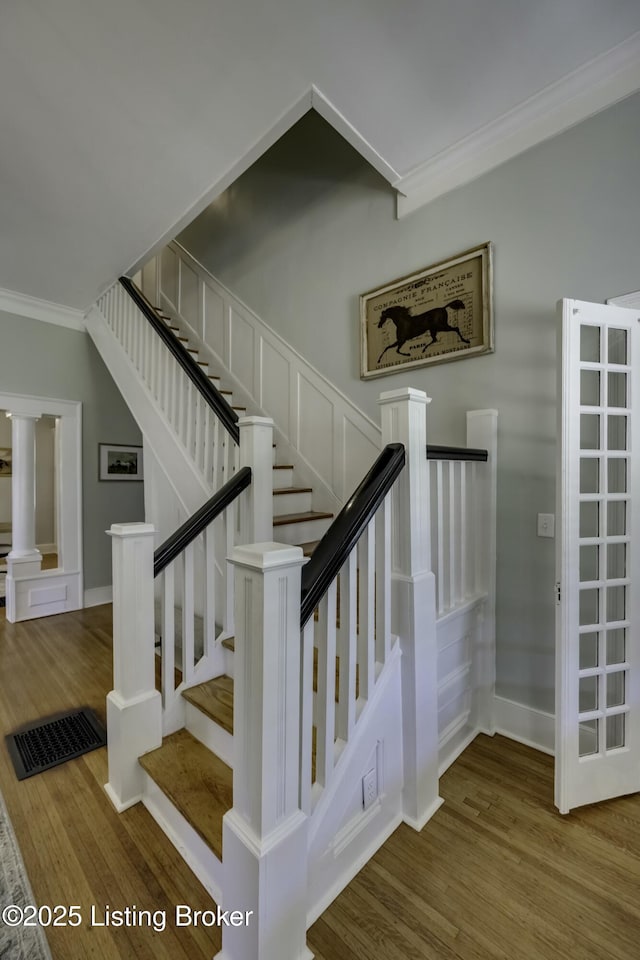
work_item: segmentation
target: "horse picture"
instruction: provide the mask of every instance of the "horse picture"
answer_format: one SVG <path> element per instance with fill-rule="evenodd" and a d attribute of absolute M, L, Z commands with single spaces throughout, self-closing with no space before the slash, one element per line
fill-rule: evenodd
<path fill-rule="evenodd" d="M 423 355 L 430 346 L 438 341 L 438 334 L 444 332 L 454 332 L 464 344 L 469 344 L 470 340 L 464 338 L 457 324 L 452 326 L 449 321 L 448 309 L 457 312 L 465 307 L 464 302 L 458 298 L 449 302 L 443 307 L 437 307 L 416 315 L 412 315 L 409 309 L 403 306 L 394 306 L 388 307 L 381 312 L 378 328 L 382 327 L 390 319 L 396 327 L 396 340 L 384 348 L 377 361 L 379 364 L 386 352 L 395 347 L 398 354 L 410 358 L 410 353 L 402 351 L 403 345 L 428 333 L 431 337 L 430 341 L 424 345 L 422 351 Z"/>

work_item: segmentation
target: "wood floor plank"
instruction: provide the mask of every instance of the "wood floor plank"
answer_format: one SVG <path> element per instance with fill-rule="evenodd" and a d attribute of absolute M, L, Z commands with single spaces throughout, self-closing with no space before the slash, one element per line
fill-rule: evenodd
<path fill-rule="evenodd" d="M 308 932 L 308 943 L 318 960 L 635 960 L 640 936 L 640 797 L 626 797 L 560 816 L 553 807 L 553 759 L 504 738 L 480 736 L 441 779 L 444 804 L 419 835 L 403 824 Z M 0 624 L 0 787 L 7 803 L 38 903 L 79 903 L 86 918 L 92 905 L 167 911 L 168 929 L 89 927 L 48 929 L 47 934 L 54 960 L 210 960 L 221 947 L 218 929 L 176 928 L 172 921 L 176 902 L 211 910 L 211 899 L 141 804 L 117 815 L 102 788 L 107 778 L 106 749 L 98 750 L 25 781 L 17 782 L 2 738 L 19 724 L 74 706 L 90 705 L 104 720 L 106 694 L 111 687 L 111 609 L 103 607 L 25 624 Z"/>

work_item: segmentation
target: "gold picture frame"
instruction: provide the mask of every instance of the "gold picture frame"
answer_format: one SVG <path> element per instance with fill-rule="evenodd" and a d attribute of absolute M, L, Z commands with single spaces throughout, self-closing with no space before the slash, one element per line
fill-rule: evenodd
<path fill-rule="evenodd" d="M 368 379 L 423 366 L 451 361 L 493 352 L 493 345 L 492 244 L 488 242 L 360 296 L 361 346 L 361 379 Z"/>

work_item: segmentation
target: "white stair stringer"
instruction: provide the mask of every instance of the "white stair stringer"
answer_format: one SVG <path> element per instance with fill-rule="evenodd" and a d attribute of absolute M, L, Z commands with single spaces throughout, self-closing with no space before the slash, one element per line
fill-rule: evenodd
<path fill-rule="evenodd" d="M 354 734 L 337 761 L 330 783 L 322 792 L 311 815 L 309 834 L 307 927 L 311 926 L 403 820 L 402 803 L 403 781 L 401 659 L 400 647 L 397 641 L 381 672 L 370 700 L 365 705 Z M 362 778 L 372 769 L 376 770 L 377 798 L 368 809 L 364 810 Z"/>
<path fill-rule="evenodd" d="M 95 305 L 86 316 L 85 321 L 88 332 L 139 427 L 157 462 L 161 464 L 183 510 L 189 515 L 195 512 L 214 492 L 208 487 L 204 476 L 196 467 L 166 419 L 163 411 L 142 380 L 137 370 L 117 340 L 100 311 Z"/>

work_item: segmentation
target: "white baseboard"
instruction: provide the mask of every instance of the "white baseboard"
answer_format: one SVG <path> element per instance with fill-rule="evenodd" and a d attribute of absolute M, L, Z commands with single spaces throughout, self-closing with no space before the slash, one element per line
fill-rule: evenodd
<path fill-rule="evenodd" d="M 554 755 L 555 735 L 555 719 L 553 715 L 495 695 L 494 704 L 495 732 L 551 755 Z"/>
<path fill-rule="evenodd" d="M 110 603 L 112 602 L 112 585 L 108 585 L 103 587 L 91 588 L 84 591 L 84 608 Z"/>

